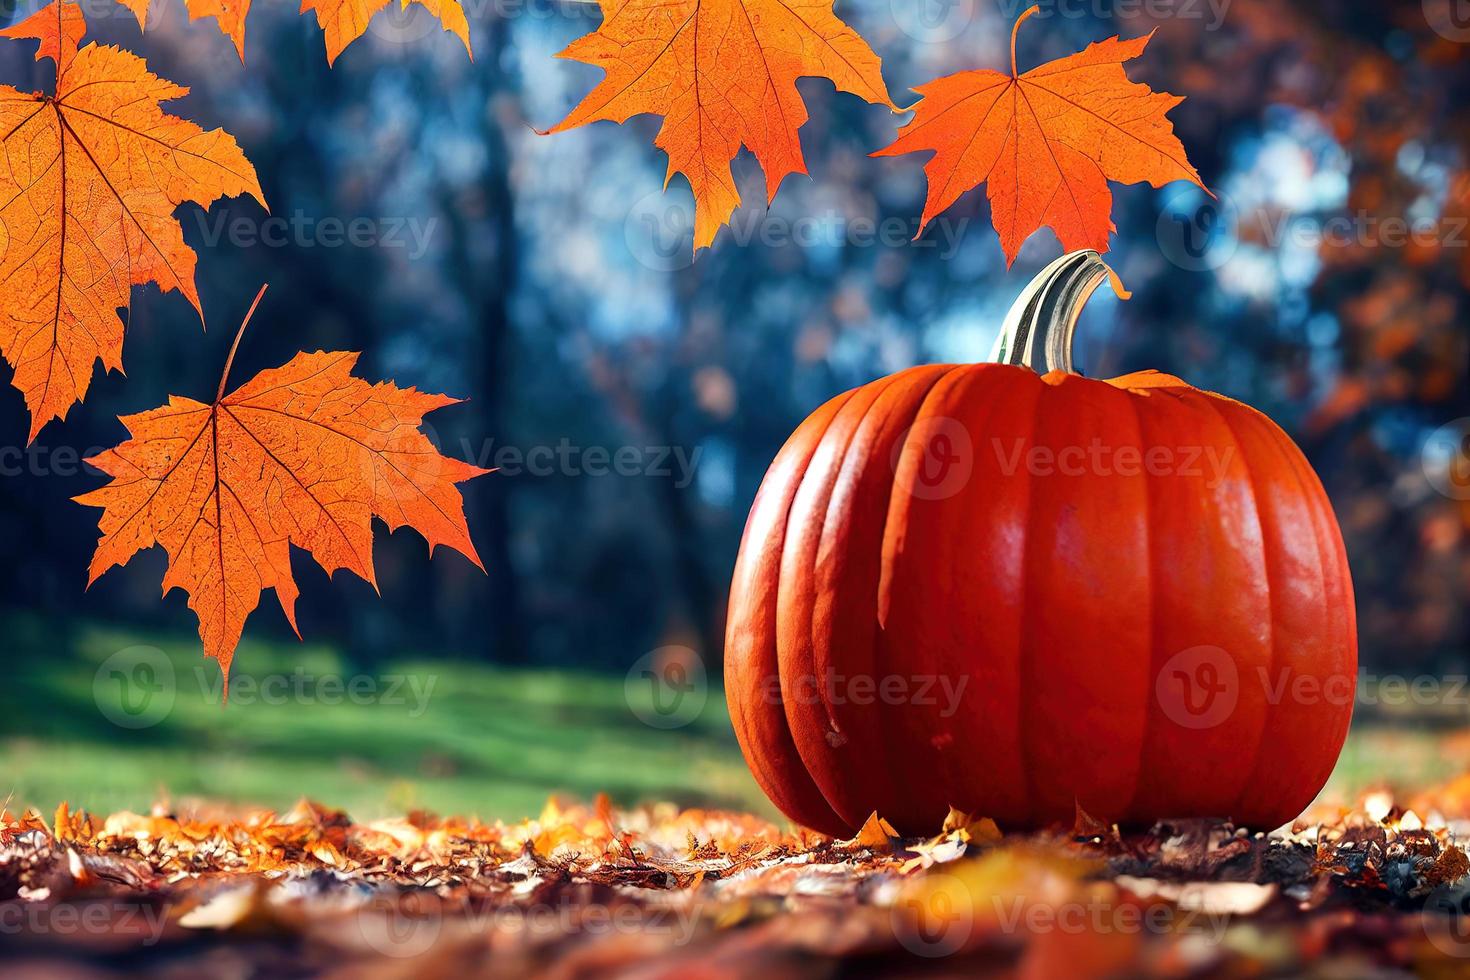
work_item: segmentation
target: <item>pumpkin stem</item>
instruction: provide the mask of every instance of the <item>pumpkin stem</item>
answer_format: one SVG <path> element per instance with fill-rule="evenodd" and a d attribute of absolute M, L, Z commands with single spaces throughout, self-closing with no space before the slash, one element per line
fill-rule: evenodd
<path fill-rule="evenodd" d="M 1042 374 L 1055 370 L 1073 374 L 1072 345 L 1077 321 L 1085 304 L 1097 287 L 1107 279 L 1120 299 L 1127 299 L 1132 295 L 1095 250 L 1085 249 L 1065 254 L 1044 268 L 1026 287 L 1009 310 L 990 356 L 990 362 L 1029 367 Z"/>

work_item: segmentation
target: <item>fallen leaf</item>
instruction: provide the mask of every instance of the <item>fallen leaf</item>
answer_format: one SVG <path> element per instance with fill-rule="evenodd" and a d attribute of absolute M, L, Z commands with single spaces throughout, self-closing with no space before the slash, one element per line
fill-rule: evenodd
<path fill-rule="evenodd" d="M 1118 886 L 1143 899 L 1159 898 L 1173 903 L 1182 909 L 1212 915 L 1249 916 L 1259 911 L 1278 894 L 1278 886 L 1272 883 L 1197 881 L 1180 883 L 1120 875 L 1115 880 Z"/>
<path fill-rule="evenodd" d="M 992 215 L 1009 267 L 1024 241 L 1043 224 L 1054 229 L 1065 252 L 1086 248 L 1107 252 L 1112 225 L 1109 179 L 1126 184 L 1146 181 L 1156 187 L 1181 179 L 1204 187 L 1165 115 L 1184 100 L 1128 80 L 1122 64 L 1141 55 L 1153 34 L 1125 41 L 1114 37 L 1020 75 L 1014 54 L 1019 25 L 1040 8 L 1032 6 L 1018 18 L 1011 38 L 1011 74 L 977 69 L 940 78 L 914 89 L 921 95 L 913 119 L 900 130 L 894 142 L 872 155 L 891 156 L 928 150 L 935 153 L 925 166 L 929 186 L 919 232 L 967 191 L 985 182 Z"/>
<path fill-rule="evenodd" d="M 866 848 L 874 850 L 886 850 L 890 848 L 892 839 L 900 837 L 895 828 L 875 811 L 869 816 L 853 839 L 842 842 L 844 846 L 851 848 Z"/>
<path fill-rule="evenodd" d="M 800 77 L 824 77 L 839 89 L 895 111 L 881 76 L 879 59 L 862 37 L 833 14 L 831 0 L 599 0 L 605 18 L 599 29 L 573 42 L 559 56 L 603 68 L 607 75 L 550 133 L 560 132 L 602 119 L 620 123 L 637 114 L 650 113 L 665 118 L 654 143 L 670 157 L 664 186 L 678 172 L 689 180 L 695 200 L 694 249 L 708 247 L 740 202 L 730 165 L 741 146 L 749 147 L 765 172 L 768 202 L 788 174 L 806 172 L 797 131 L 809 118 L 795 83 Z"/>
<path fill-rule="evenodd" d="M 220 198 L 248 194 L 265 206 L 256 175 L 234 138 L 220 129 L 206 132 L 192 122 L 164 113 L 160 104 L 187 95 L 189 90 L 151 74 L 141 58 L 111 46 L 77 47 L 87 28 L 78 4 L 53 3 L 0 36 L 41 41 L 36 60 L 53 59 L 58 69 L 54 96 L 0 86 L 0 349 L 14 370 L 12 384 L 23 393 L 31 414 L 30 441 L 49 420 L 65 417 L 71 405 L 85 398 L 97 359 L 109 370 L 120 370 L 124 325 L 117 312 L 130 306 L 131 287 L 153 282 L 166 292 L 177 289 L 200 311 L 194 276 L 196 255 L 185 243 L 175 212 L 184 201 L 207 207 Z"/>
<path fill-rule="evenodd" d="M 342 567 L 376 585 L 372 554 L 372 518 L 382 518 L 392 530 L 407 524 L 425 536 L 431 550 L 444 543 L 481 565 L 469 536 L 457 484 L 489 471 L 441 455 L 418 428 L 425 414 L 458 401 L 385 382 L 374 385 L 352 376 L 356 352 L 300 353 L 282 367 L 266 370 L 227 395 L 228 360 L 213 404 L 174 396 L 164 407 L 122 418 L 132 438 L 88 460 L 114 481 L 75 500 L 102 509 L 100 540 L 89 570 L 89 583 L 144 549 L 161 544 L 170 556 L 163 589 L 184 588 L 197 615 L 205 653 L 219 661 L 225 678 L 245 621 L 265 588 L 272 588 L 294 630 L 297 589 L 290 570 L 290 544 L 307 550 L 329 574 Z"/>

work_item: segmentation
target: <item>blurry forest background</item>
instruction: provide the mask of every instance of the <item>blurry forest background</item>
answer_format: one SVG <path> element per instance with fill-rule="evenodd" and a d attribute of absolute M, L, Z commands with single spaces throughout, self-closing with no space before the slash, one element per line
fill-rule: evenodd
<path fill-rule="evenodd" d="M 689 261 L 692 200 L 681 177 L 665 192 L 655 117 L 543 137 L 601 74 L 553 55 L 600 20 L 597 6 L 566 0 L 467 0 L 475 60 L 421 10 L 384 12 L 329 70 L 319 27 L 290 0 L 255 0 L 243 66 L 212 22 L 189 25 L 180 0 L 158 0 L 147 35 L 111 0 L 88 0 L 91 36 L 143 54 L 155 73 L 193 87 L 175 112 L 234 133 L 258 169 L 275 220 L 244 200 L 183 214 L 209 330 L 179 296 L 136 291 L 121 375 L 98 377 L 88 400 L 26 450 L 21 396 L 0 390 L 0 579 L 15 671 L 34 675 L 100 641 L 89 629 L 168 637 L 192 667 L 194 621 L 180 592 L 158 601 L 163 552 L 145 554 L 83 592 L 97 514 L 68 500 L 101 482 L 74 459 L 123 437 L 117 416 L 213 391 L 232 333 L 261 282 L 272 286 L 233 368 L 235 384 L 305 348 L 363 350 L 362 374 L 470 399 L 431 418 L 443 451 L 503 470 L 465 486 L 471 528 L 489 574 L 446 550 L 429 562 L 416 534 L 378 535 L 381 594 L 345 575 L 333 583 L 299 555 L 302 634 L 358 670 L 410 656 L 449 664 L 598 672 L 617 682 L 647 652 L 674 643 L 694 648 L 717 678 L 726 591 L 746 511 L 770 459 L 799 420 L 833 394 L 917 362 L 983 359 L 1012 297 L 1060 249 L 1048 230 L 1032 238 L 1009 273 L 978 190 L 910 244 L 924 195 L 923 156 L 871 160 L 903 120 L 813 79 L 801 83 L 812 116 L 801 135 L 811 178 L 790 177 L 767 210 L 757 164 L 745 153 L 734 164 L 747 204 L 710 250 Z M 1343 526 L 1357 590 L 1365 671 L 1451 674 L 1470 668 L 1470 485 L 1458 423 L 1470 415 L 1470 14 L 1462 0 L 1386 4 L 1337 0 L 1050 0 L 1019 36 L 1022 70 L 1114 34 L 1158 33 L 1130 76 L 1188 99 L 1170 117 L 1218 204 L 1183 185 L 1116 187 L 1114 265 L 1135 296 L 1125 304 L 1099 293 L 1084 318 L 1079 361 L 1095 377 L 1154 367 L 1258 406 L 1291 432 L 1321 475 Z M 956 70 L 1007 67 L 1010 25 L 1025 4 L 988 0 L 839 0 L 836 8 L 879 52 L 895 102 L 910 102 L 908 87 Z M 136 736 L 104 726 L 90 737 L 56 692 L 39 680 L 16 687 L 0 727 L 14 771 L 43 738 L 107 743 Z M 272 596 L 263 596 L 235 666 L 249 673 L 258 643 L 299 649 Z M 0 79 L 22 88 L 48 87 L 52 70 L 31 61 L 34 45 L 0 41 Z M 0 16 L 7 23 L 33 11 L 29 2 Z"/>

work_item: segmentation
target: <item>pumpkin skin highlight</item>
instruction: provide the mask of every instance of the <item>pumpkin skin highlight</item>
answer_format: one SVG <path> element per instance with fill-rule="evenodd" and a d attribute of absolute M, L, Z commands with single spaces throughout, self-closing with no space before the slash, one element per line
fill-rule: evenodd
<path fill-rule="evenodd" d="M 810 415 L 773 461 L 752 507 L 732 582 L 726 643 L 726 690 L 735 731 L 757 783 L 788 818 L 824 833 L 849 837 L 874 810 L 905 834 L 934 833 L 952 805 L 1015 830 L 1071 821 L 1078 805 L 1095 816 L 1132 827 L 1165 818 L 1225 816 L 1254 829 L 1273 829 L 1298 815 L 1324 785 L 1345 740 L 1355 693 L 1357 662 L 1354 600 L 1341 534 L 1320 481 L 1292 440 L 1263 413 L 1151 370 L 1105 381 L 999 364 L 918 366 L 839 395 Z"/>

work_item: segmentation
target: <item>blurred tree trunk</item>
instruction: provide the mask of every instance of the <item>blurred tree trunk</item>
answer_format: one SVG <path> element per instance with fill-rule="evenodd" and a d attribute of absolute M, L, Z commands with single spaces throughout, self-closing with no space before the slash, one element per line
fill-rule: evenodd
<path fill-rule="evenodd" d="M 444 209 L 451 235 L 450 261 L 457 282 L 463 284 L 472 320 L 478 331 L 479 354 L 472 376 L 475 396 L 469 403 L 476 416 L 473 430 L 498 445 L 507 431 L 507 408 L 514 334 L 510 299 L 519 275 L 519 245 L 515 221 L 515 202 L 511 179 L 511 150 L 505 134 L 506 119 L 520 117 L 512 79 L 502 70 L 512 24 L 506 19 L 491 21 L 489 42 L 476 59 L 481 66 L 487 100 L 479 118 L 488 159 L 477 186 L 466 191 L 476 195 L 492 240 L 489 265 L 473 237 L 476 229 L 456 201 L 447 201 Z M 493 477 L 478 482 L 471 492 L 471 524 L 488 579 L 489 607 L 453 617 L 456 646 L 473 648 L 503 663 L 524 663 L 529 655 L 520 587 L 512 560 L 509 482 Z"/>

